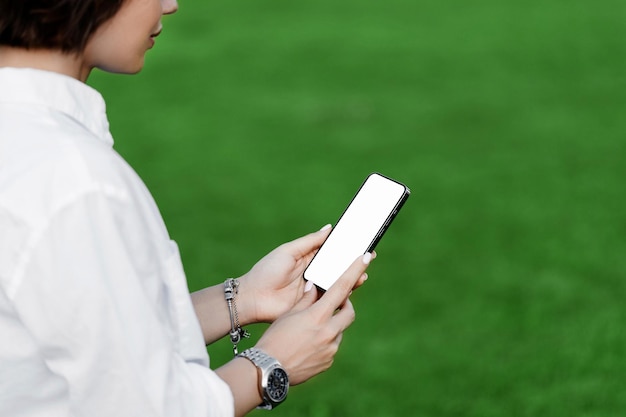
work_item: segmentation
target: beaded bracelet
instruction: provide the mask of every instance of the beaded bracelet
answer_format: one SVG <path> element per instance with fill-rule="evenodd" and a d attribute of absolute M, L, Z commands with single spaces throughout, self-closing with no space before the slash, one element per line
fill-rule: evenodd
<path fill-rule="evenodd" d="M 227 302 L 229 311 L 231 326 L 230 337 L 233 347 L 234 356 L 237 356 L 238 352 L 237 345 L 240 341 L 242 337 L 246 338 L 250 338 L 250 333 L 241 327 L 239 320 L 235 301 L 235 297 L 238 293 L 239 281 L 234 278 L 229 278 L 224 283 L 224 297 Z"/>

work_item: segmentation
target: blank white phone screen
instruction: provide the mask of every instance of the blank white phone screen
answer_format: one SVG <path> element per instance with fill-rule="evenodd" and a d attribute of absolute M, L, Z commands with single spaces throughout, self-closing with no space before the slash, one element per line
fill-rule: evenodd
<path fill-rule="evenodd" d="M 310 280 L 318 286 L 326 290 L 343 274 L 357 257 L 364 254 L 379 233 L 405 193 L 405 186 L 377 174 L 372 174 L 367 179 L 326 240 L 307 269 L 304 274 L 305 279 Z"/>

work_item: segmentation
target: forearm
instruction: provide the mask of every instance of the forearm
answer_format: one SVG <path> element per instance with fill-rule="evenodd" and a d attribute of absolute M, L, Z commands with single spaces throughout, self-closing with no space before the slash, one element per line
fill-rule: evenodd
<path fill-rule="evenodd" d="M 237 357 L 216 370 L 217 375 L 228 384 L 231 390 L 234 399 L 235 411 L 235 416 L 238 417 L 246 414 L 263 402 L 258 387 L 258 378 L 257 369 L 248 359 Z"/>
<path fill-rule="evenodd" d="M 224 285 L 220 284 L 192 293 L 191 296 L 193 305 L 201 326 L 205 342 L 207 345 L 227 335 L 231 330 L 231 326 L 230 315 L 227 302 L 224 297 Z M 236 295 L 235 300 L 237 310 L 240 324 L 242 326 L 255 322 L 252 304 L 242 295 L 246 292 L 245 283 L 240 282 L 239 294 Z"/>

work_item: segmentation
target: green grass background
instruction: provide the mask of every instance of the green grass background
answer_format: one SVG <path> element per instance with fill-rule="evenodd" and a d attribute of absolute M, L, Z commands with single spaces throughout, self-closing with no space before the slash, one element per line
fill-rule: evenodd
<path fill-rule="evenodd" d="M 164 19 L 165 29 L 140 76 L 128 77 L 95 73 L 89 81 L 105 95 L 117 149 L 135 167 L 154 194 L 173 237 L 179 242 L 192 291 L 243 273 L 273 247 L 335 221 L 365 176 L 375 170 L 403 181 L 413 190 L 411 198 L 381 243 L 366 286 L 352 296 L 358 319 L 347 332 L 333 368 L 308 383 L 293 388 L 287 403 L 271 413 L 275 416 L 615 416 L 626 412 L 626 196 L 626 3 L 622 0 L 529 0 L 522 2 L 495 0 L 299 0 L 212 0 L 207 2 L 182 0 L 178 14 Z M 208 348 L 215 366 L 229 359 L 231 347 L 226 339 Z"/>

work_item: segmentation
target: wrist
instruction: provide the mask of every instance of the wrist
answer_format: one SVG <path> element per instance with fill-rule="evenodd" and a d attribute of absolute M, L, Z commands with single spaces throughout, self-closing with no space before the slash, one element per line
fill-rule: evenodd
<path fill-rule="evenodd" d="M 239 311 L 237 305 L 237 301 L 240 284 L 239 280 L 235 278 L 229 278 L 224 283 L 224 296 L 227 306 L 229 315 L 230 329 L 229 334 L 231 342 L 233 345 L 233 352 L 236 357 L 238 353 L 238 345 L 242 338 L 250 338 L 250 333 L 245 330 L 242 326 L 239 315 Z"/>
<path fill-rule="evenodd" d="M 264 320 L 259 317 L 256 301 L 256 290 L 252 285 L 246 274 L 241 277 L 238 278 L 239 284 L 239 292 L 237 301 L 240 314 L 240 321 L 242 326 L 261 322 Z"/>

